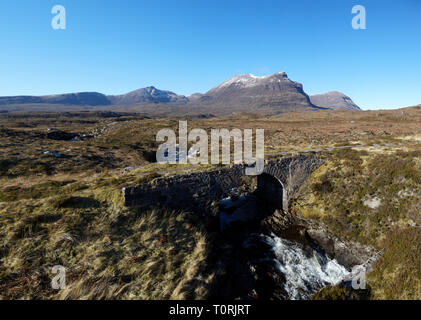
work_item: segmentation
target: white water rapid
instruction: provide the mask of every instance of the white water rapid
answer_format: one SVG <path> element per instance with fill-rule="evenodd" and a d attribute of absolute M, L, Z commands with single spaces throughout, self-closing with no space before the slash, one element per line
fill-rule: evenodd
<path fill-rule="evenodd" d="M 271 246 L 274 251 L 277 258 L 275 262 L 278 269 L 285 275 L 286 281 L 284 288 L 288 294 L 290 299 L 296 300 L 299 299 L 308 299 L 313 294 L 322 288 L 329 285 L 334 285 L 341 281 L 349 273 L 345 267 L 339 264 L 336 260 L 332 260 L 323 253 L 314 249 L 305 249 L 304 246 L 297 242 L 284 239 L 274 236 L 276 235 L 266 236 L 262 235 L 262 240 Z"/>

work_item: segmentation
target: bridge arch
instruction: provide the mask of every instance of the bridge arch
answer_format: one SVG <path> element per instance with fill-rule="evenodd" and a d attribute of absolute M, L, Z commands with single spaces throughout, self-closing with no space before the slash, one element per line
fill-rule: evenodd
<path fill-rule="evenodd" d="M 238 189 L 245 185 L 245 169 L 243 165 L 233 165 L 232 167 L 216 170 L 191 173 L 157 178 L 150 182 L 135 186 L 129 186 L 122 189 L 126 206 L 151 207 L 158 205 L 185 210 L 190 210 L 206 215 L 215 215 L 217 207 L 215 203 L 226 196 L 228 190 Z M 298 155 L 286 158 L 269 160 L 265 163 L 263 173 L 257 177 L 257 184 L 256 193 L 265 201 L 277 209 L 288 210 L 290 198 L 294 196 L 298 189 L 309 175 L 325 161 L 313 155 L 308 155 Z M 256 184 L 252 184 L 253 189 Z"/>
<path fill-rule="evenodd" d="M 287 210 L 288 208 L 288 199 L 286 189 L 281 181 L 274 175 L 267 172 L 262 172 L 257 178 L 257 195 L 268 204 L 276 209 Z"/>

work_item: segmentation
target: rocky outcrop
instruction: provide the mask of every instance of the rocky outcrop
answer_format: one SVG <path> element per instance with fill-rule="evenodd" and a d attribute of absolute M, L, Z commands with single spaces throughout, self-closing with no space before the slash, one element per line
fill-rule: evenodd
<path fill-rule="evenodd" d="M 330 256 L 336 259 L 341 264 L 350 269 L 356 265 L 361 265 L 377 254 L 375 249 L 371 247 L 362 245 L 358 243 L 350 241 L 343 241 L 328 232 L 324 229 L 309 224 L 307 228 L 307 233 L 310 239 L 316 243 L 320 247 Z"/>

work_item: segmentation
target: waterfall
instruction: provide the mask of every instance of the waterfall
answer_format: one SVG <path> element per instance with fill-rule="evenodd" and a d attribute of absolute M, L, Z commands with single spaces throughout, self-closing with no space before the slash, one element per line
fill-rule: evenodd
<path fill-rule="evenodd" d="M 307 247 L 306 249 L 301 243 L 277 237 L 273 234 L 270 236 L 261 235 L 262 240 L 271 246 L 276 256 L 276 268 L 285 275 L 286 281 L 284 288 L 288 294 L 290 299 L 308 299 L 315 293 L 322 288 L 329 285 L 334 285 L 341 281 L 349 273 L 345 267 L 341 265 L 335 260 L 328 257 L 324 253 L 319 250 Z"/>

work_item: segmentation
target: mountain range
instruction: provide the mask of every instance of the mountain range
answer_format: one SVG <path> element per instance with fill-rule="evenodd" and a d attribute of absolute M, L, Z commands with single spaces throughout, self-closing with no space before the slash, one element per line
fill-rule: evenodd
<path fill-rule="evenodd" d="M 95 107 L 113 107 L 136 106 L 141 110 L 143 105 L 150 110 L 151 105 L 157 105 L 161 108 L 167 106 L 172 108 L 177 107 L 181 111 L 198 109 L 214 113 L 255 112 L 281 113 L 286 112 L 327 109 L 338 110 L 358 110 L 359 108 L 349 97 L 342 93 L 335 91 L 309 96 L 304 92 L 302 84 L 290 80 L 285 72 L 279 72 L 268 76 L 256 76 L 251 74 L 237 75 L 223 82 L 205 93 L 197 93 L 189 96 L 179 95 L 173 92 L 165 90 L 160 90 L 152 86 L 143 88 L 120 95 L 107 95 L 96 92 L 86 92 L 41 96 L 16 96 L 0 97 L 0 105 L 4 110 L 8 106 L 37 105 L 54 105 Z"/>

